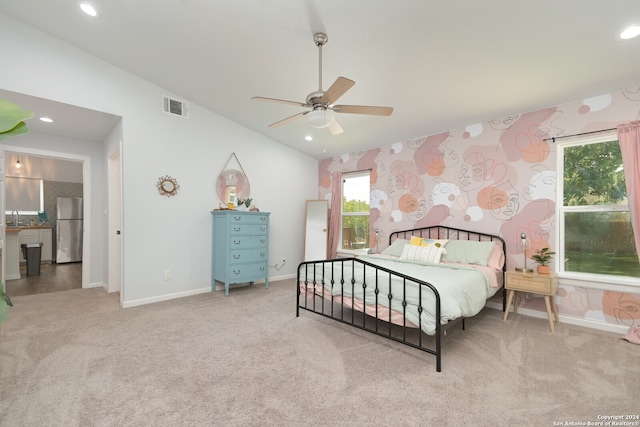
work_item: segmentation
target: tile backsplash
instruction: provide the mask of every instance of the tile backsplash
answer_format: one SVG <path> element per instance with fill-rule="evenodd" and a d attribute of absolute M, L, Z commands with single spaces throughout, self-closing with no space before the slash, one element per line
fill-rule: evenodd
<path fill-rule="evenodd" d="M 56 201 L 58 197 L 83 197 L 83 184 L 81 183 L 62 182 L 54 181 L 44 181 L 43 186 L 45 211 L 48 215 L 49 219 L 48 225 L 55 226 L 56 216 Z"/>

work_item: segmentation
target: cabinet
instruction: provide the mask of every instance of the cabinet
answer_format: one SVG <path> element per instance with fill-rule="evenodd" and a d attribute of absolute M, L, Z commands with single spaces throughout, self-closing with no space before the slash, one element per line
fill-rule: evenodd
<path fill-rule="evenodd" d="M 525 273 L 514 271 L 507 271 L 505 277 L 505 287 L 508 291 L 508 296 L 507 305 L 503 319 L 507 320 L 511 303 L 516 293 L 516 300 L 514 303 L 514 315 L 516 315 L 519 302 L 519 293 L 524 292 L 538 294 L 544 296 L 551 333 L 555 332 L 554 323 L 552 319 L 552 308 L 556 323 L 558 323 L 558 311 L 554 296 L 557 291 L 557 274 L 553 273 L 549 274 Z"/>
<path fill-rule="evenodd" d="M 20 230 L 16 228 L 5 228 L 5 241 L 2 249 L 5 262 L 5 280 L 13 280 L 21 278 L 20 272 L 19 257 L 20 247 L 18 243 L 18 235 Z"/>
<path fill-rule="evenodd" d="M 248 212 L 228 210 L 212 211 L 213 222 L 212 285 L 212 291 L 216 291 L 216 281 L 224 282 L 225 296 L 229 296 L 229 284 L 253 282 L 261 279 L 265 279 L 265 288 L 268 288 L 269 229 L 270 213 L 258 212 Z"/>
<path fill-rule="evenodd" d="M 19 259 L 20 264 L 25 262 L 22 252 L 21 247 L 22 244 L 36 243 L 42 243 L 41 262 L 52 262 L 52 228 L 48 227 L 46 228 L 21 228 L 18 237 Z"/>

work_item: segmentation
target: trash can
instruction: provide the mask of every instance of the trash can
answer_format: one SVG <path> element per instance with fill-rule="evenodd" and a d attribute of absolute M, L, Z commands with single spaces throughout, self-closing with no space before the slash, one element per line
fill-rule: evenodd
<path fill-rule="evenodd" d="M 27 268 L 27 276 L 40 275 L 41 253 L 41 249 L 44 243 L 28 243 L 26 244 L 21 244 L 21 247 L 24 259 L 25 259 Z"/>

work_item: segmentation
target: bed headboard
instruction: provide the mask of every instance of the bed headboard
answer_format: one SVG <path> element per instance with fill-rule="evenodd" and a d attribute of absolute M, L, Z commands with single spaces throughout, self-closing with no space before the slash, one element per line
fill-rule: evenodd
<path fill-rule="evenodd" d="M 438 239 L 460 240 L 483 241 L 491 241 L 501 245 L 506 260 L 506 245 L 505 241 L 502 237 L 476 231 L 466 230 L 439 225 L 426 227 L 392 232 L 389 237 L 389 244 L 398 239 L 403 239 L 410 240 L 412 236 L 419 236 L 423 238 Z M 506 261 L 503 266 L 503 271 L 506 271 Z"/>

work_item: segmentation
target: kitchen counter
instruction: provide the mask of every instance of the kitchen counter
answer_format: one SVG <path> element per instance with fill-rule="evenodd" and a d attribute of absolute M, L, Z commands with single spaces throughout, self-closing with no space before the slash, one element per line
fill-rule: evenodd
<path fill-rule="evenodd" d="M 8 226 L 4 229 L 8 232 L 17 232 L 22 230 L 37 229 L 51 229 L 54 227 L 43 225 L 44 226 L 37 225 L 35 226 L 20 226 L 18 227 Z"/>
<path fill-rule="evenodd" d="M 5 257 L 5 279 L 7 280 L 20 279 L 19 256 L 20 248 L 18 242 L 18 235 L 21 230 L 16 227 L 5 227 L 6 238 L 4 255 Z"/>

